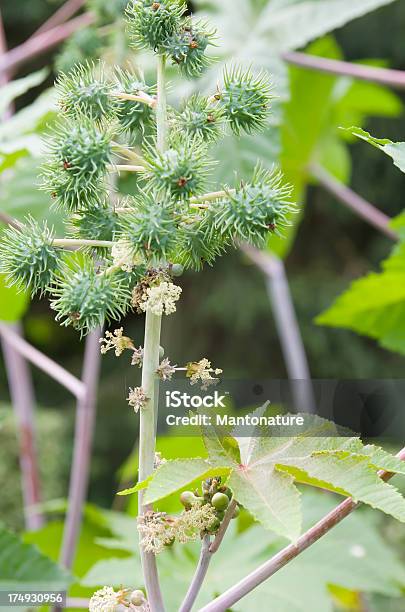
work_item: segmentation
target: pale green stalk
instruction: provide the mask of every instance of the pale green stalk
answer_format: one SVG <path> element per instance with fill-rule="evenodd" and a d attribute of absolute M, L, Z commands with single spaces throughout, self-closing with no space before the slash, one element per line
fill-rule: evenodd
<path fill-rule="evenodd" d="M 157 423 L 158 407 L 158 378 L 156 372 L 159 362 L 161 323 L 161 316 L 157 316 L 147 309 L 145 323 L 144 354 L 142 372 L 142 387 L 148 400 L 140 412 L 139 471 L 139 480 L 143 481 L 153 472 L 154 466 L 156 437 L 155 428 Z M 149 603 L 152 612 L 164 612 L 164 606 L 159 584 L 155 555 L 146 552 L 141 549 L 141 557 L 146 589 Z M 167 119 L 165 77 L 165 57 L 159 57 L 158 62 L 157 109 L 157 148 L 162 151 L 166 147 L 167 131 Z M 151 509 L 143 504 L 143 493 L 142 490 L 139 494 L 139 515 Z"/>

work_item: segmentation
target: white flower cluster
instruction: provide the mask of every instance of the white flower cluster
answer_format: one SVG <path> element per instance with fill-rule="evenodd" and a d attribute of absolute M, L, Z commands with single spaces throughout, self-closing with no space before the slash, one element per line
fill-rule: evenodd
<path fill-rule="evenodd" d="M 131 591 L 130 589 L 122 589 L 117 592 L 111 587 L 106 586 L 95 592 L 91 598 L 89 604 L 89 612 L 126 612 L 130 610 L 138 612 L 150 612 L 150 607 L 142 591 L 140 590 Z"/>
<path fill-rule="evenodd" d="M 177 366 L 173 366 L 168 358 L 164 358 L 157 368 L 156 372 L 158 376 L 161 380 L 166 381 L 171 380 L 174 373 L 175 373 L 176 369 Z"/>
<path fill-rule="evenodd" d="M 122 327 L 118 329 L 115 329 L 113 333 L 109 331 L 105 331 L 105 337 L 100 339 L 99 341 L 101 345 L 100 350 L 101 354 L 105 354 L 112 349 L 114 349 L 116 357 L 120 356 L 126 349 L 136 350 L 130 337 L 123 336 L 123 329 Z"/>
<path fill-rule="evenodd" d="M 95 592 L 91 598 L 89 602 L 89 612 L 114 612 L 116 607 L 119 603 L 122 595 L 122 591 L 117 592 L 111 587 L 106 586 L 101 589 Z"/>
<path fill-rule="evenodd" d="M 137 387 L 133 388 L 129 388 L 129 394 L 127 400 L 130 406 L 133 407 L 136 413 L 141 409 L 145 407 L 145 405 L 148 400 L 142 387 Z"/>
<path fill-rule="evenodd" d="M 218 380 L 217 376 L 222 373 L 222 370 L 218 368 L 212 368 L 211 363 L 208 359 L 204 358 L 197 362 L 191 362 L 187 364 L 186 376 L 190 378 L 190 384 L 193 385 L 199 382 L 203 383 L 202 384 L 202 389 L 205 389 L 211 385 L 216 384 Z M 211 375 L 214 373 L 215 377 Z"/>
<path fill-rule="evenodd" d="M 160 316 L 163 314 L 169 315 L 176 311 L 176 303 L 180 297 L 182 290 L 180 287 L 170 282 L 164 281 L 159 284 L 159 285 L 147 288 L 139 305 L 140 309 L 146 312 L 148 310 L 155 314 Z"/>
<path fill-rule="evenodd" d="M 185 543 L 193 541 L 199 538 L 202 532 L 206 531 L 214 524 L 217 519 L 215 508 L 210 504 L 206 504 L 196 503 L 176 517 L 167 515 L 164 513 L 149 512 L 138 518 L 138 530 L 141 537 L 140 544 L 145 551 L 157 554 L 161 553 L 165 548 L 176 540 L 181 543 Z"/>

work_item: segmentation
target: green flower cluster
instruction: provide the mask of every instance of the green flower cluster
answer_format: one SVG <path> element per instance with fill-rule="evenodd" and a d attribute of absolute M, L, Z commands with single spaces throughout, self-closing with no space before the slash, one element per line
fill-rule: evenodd
<path fill-rule="evenodd" d="M 49 292 L 52 306 L 63 325 L 72 325 L 83 333 L 111 319 L 119 319 L 131 307 L 136 308 L 136 295 L 144 299 L 146 278 L 155 278 L 159 269 L 168 283 L 176 271 L 186 269 L 200 270 L 206 264 L 211 265 L 228 248 L 236 247 L 242 242 L 263 247 L 270 233 L 278 233 L 289 223 L 294 207 L 290 200 L 290 191 L 278 170 L 266 170 L 258 166 L 250 179 L 237 181 L 235 186 L 220 186 L 218 191 L 208 192 L 213 161 L 210 157 L 210 147 L 220 139 L 228 127 L 237 134 L 264 129 L 270 109 L 272 95 L 268 77 L 239 67 L 225 70 L 223 82 L 212 96 L 193 95 L 178 109 L 168 108 L 166 126 L 168 130 L 165 148 L 158 147 L 155 135 L 158 91 L 154 86 L 148 86 L 140 75 L 127 68 L 107 69 L 100 64 L 85 63 L 59 76 L 56 84 L 61 117 L 46 142 L 48 157 L 42 169 L 43 188 L 50 194 L 52 203 L 65 215 L 67 238 L 55 240 L 53 230 L 28 218 L 22 226 L 4 231 L 0 248 L 2 269 L 9 281 L 34 292 Z M 179 0 L 152 3 L 146 0 L 137 0 L 130 3 L 127 13 L 130 33 L 137 45 L 147 46 L 172 59 L 187 76 L 200 72 L 208 61 L 204 54 L 214 35 L 207 24 L 193 22 L 185 15 L 185 4 Z M 136 194 L 121 198 L 118 171 L 136 172 Z M 78 255 L 70 250 L 72 246 L 84 251 Z"/>

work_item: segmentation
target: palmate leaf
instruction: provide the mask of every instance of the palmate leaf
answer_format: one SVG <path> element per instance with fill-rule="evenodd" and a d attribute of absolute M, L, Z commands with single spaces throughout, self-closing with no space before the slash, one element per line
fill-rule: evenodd
<path fill-rule="evenodd" d="M 198 479 L 203 479 L 212 474 L 229 474 L 228 482 L 237 500 L 265 527 L 293 541 L 300 535 L 301 515 L 299 494 L 294 482 L 315 486 L 347 496 L 381 510 L 405 523 L 405 500 L 396 489 L 379 478 L 377 472 L 381 467 L 394 472 L 405 473 L 405 465 L 381 449 L 371 446 L 364 446 L 358 437 L 340 437 L 334 424 L 319 417 L 305 415 L 305 429 L 293 431 L 289 438 L 279 427 L 270 426 L 265 437 L 252 436 L 248 443 L 244 442 L 238 454 L 228 435 L 212 426 L 203 430 L 209 459 L 182 459 L 166 463 L 155 472 L 148 485 L 144 503 L 153 503 L 185 487 Z"/>
<path fill-rule="evenodd" d="M 398 167 L 401 171 L 405 173 L 405 142 L 394 142 L 388 139 L 375 138 L 366 131 L 358 127 L 352 127 L 347 129 L 351 134 L 363 140 L 376 147 L 392 158 L 394 165 Z"/>
<path fill-rule="evenodd" d="M 351 590 L 400 598 L 405 581 L 404 567 L 384 540 L 378 534 L 375 523 L 367 510 L 362 510 L 349 517 L 244 599 L 234 607 L 235 612 L 255 612 L 268 609 L 271 601 L 271 608 L 280 612 L 300 612 L 308 610 L 312 612 L 331 612 L 334 608 L 330 590 L 331 584 Z M 285 541 L 256 525 L 240 534 L 234 520 L 229 527 L 229 532 L 214 557 L 195 607 L 200 608 L 220 593 L 224 591 L 282 548 Z M 195 570 L 199 552 L 199 543 L 176 545 L 157 558 L 167 609 L 178 610 Z M 123 584 L 140 587 L 141 583 L 134 584 L 134 577 L 139 575 L 140 567 L 139 554 L 128 558 L 101 560 L 96 563 L 83 579 L 82 584 L 94 588 L 108 583 L 117 587 Z M 337 501 L 331 496 L 306 490 L 302 496 L 306 529 L 331 510 Z M 128 541 L 134 538 L 133 524 L 128 520 L 128 529 L 97 542 L 106 547 L 106 554 L 114 548 L 128 551 Z"/>
<path fill-rule="evenodd" d="M 394 249 L 393 253 L 382 265 L 383 269 L 381 273 L 371 273 L 364 277 L 353 282 L 346 292 L 340 295 L 330 307 L 316 318 L 316 324 L 349 329 L 377 340 L 382 347 L 405 355 L 405 243 Z"/>
<path fill-rule="evenodd" d="M 55 563 L 49 558 L 40 552 L 35 546 L 23 542 L 13 533 L 8 530 L 0 523 L 0 590 L 41 590 L 52 591 L 65 590 L 72 580 L 70 574 Z"/>

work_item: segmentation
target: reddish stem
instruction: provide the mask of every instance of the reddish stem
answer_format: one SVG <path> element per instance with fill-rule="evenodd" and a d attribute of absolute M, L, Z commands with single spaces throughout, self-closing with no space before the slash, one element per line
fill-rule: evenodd
<path fill-rule="evenodd" d="M 103 331 L 99 328 L 89 334 L 86 340 L 83 370 L 83 381 L 85 388 L 84 396 L 78 401 L 72 466 L 68 500 L 68 508 L 63 537 L 62 547 L 60 557 L 60 564 L 69 569 L 72 565 L 80 531 L 83 507 L 85 502 L 88 486 L 93 432 L 96 413 L 96 400 L 100 363 L 100 347 L 99 340 Z"/>
<path fill-rule="evenodd" d="M 2 337 L 2 345 L 11 399 L 17 422 L 20 450 L 19 455 L 21 472 L 22 488 L 24 507 L 25 522 L 27 530 L 37 530 L 43 525 L 43 517 L 37 506 L 41 500 L 39 471 L 35 441 L 34 418 L 34 392 L 29 368 L 26 361 L 10 342 Z M 9 326 L 16 334 L 21 335 L 21 330 L 17 323 Z"/>
<path fill-rule="evenodd" d="M 398 240 L 398 235 L 389 226 L 390 218 L 378 209 L 341 182 L 336 179 L 327 171 L 319 166 L 313 165 L 310 170 L 314 178 L 316 178 L 321 185 L 341 202 L 353 211 L 358 215 L 394 241 Z"/>
<path fill-rule="evenodd" d="M 94 15 L 90 13 L 86 13 L 78 17 L 29 39 L 0 58 L 0 74 L 6 73 L 14 69 L 23 63 L 47 51 L 67 39 L 72 34 L 79 29 L 89 25 L 94 21 Z"/>
<path fill-rule="evenodd" d="M 47 20 L 32 34 L 31 38 L 32 38 L 57 26 L 64 23 L 83 7 L 85 0 L 68 0 Z"/>
<path fill-rule="evenodd" d="M 286 52 L 281 56 L 285 61 L 291 64 L 308 69 L 364 80 L 376 82 L 380 83 L 400 89 L 405 89 L 405 71 L 396 70 L 376 67 L 319 57 L 299 52 Z"/>

